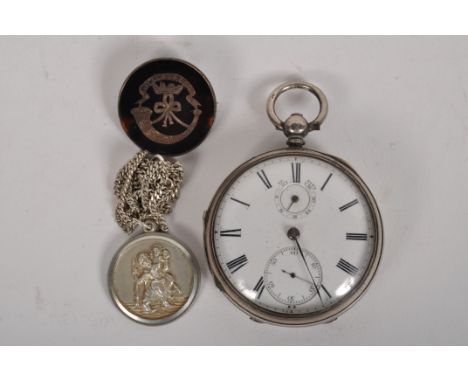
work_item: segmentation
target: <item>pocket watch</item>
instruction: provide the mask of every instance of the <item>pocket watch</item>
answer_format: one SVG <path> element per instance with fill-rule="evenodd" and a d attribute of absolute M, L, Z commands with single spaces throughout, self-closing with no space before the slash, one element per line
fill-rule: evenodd
<path fill-rule="evenodd" d="M 229 175 L 217 190 L 205 215 L 204 241 L 209 268 L 216 284 L 231 302 L 258 322 L 296 326 L 331 322 L 348 309 L 361 297 L 373 279 L 381 258 L 383 242 L 383 226 L 377 203 L 366 184 L 351 166 L 335 156 L 304 148 L 304 139 L 309 132 L 319 129 L 327 114 L 328 104 L 325 95 L 317 86 L 303 82 L 295 82 L 278 86 L 268 98 L 267 113 L 274 126 L 286 135 L 288 147 L 267 152 L 253 158 L 242 164 Z M 294 113 L 283 122 L 274 111 L 278 96 L 291 89 L 302 89 L 310 92 L 318 98 L 320 109 L 316 119 L 309 123 L 300 113 Z"/>

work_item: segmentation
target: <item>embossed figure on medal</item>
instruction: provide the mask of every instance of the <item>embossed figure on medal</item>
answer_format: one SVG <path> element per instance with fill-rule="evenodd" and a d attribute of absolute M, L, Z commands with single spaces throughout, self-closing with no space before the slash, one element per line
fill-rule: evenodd
<path fill-rule="evenodd" d="M 169 249 L 159 245 L 153 245 L 146 251 L 137 253 L 132 260 L 132 274 L 134 277 L 134 301 L 130 303 L 125 304 L 127 308 L 137 313 L 146 318 L 157 319 L 174 312 L 184 305 L 188 298 L 182 291 L 178 285 L 176 279 L 170 270 L 170 261 L 171 255 Z"/>

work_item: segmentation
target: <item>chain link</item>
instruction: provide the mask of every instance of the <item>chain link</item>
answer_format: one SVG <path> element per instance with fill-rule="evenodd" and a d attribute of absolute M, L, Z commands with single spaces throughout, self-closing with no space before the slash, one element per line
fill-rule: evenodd
<path fill-rule="evenodd" d="M 125 232 L 130 233 L 140 226 L 146 231 L 155 231 L 168 232 L 168 227 L 164 216 L 172 212 L 172 205 L 178 197 L 180 188 L 183 178 L 183 168 L 180 162 L 171 163 L 159 155 L 155 156 L 146 151 L 139 151 L 118 173 L 114 185 L 114 193 L 118 200 L 115 212 L 116 221 Z"/>

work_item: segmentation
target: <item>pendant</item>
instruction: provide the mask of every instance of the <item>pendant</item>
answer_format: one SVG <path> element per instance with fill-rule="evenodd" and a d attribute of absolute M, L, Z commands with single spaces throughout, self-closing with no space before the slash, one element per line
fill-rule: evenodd
<path fill-rule="evenodd" d="M 172 321 L 177 318 L 187 310 L 193 302 L 197 292 L 200 278 L 199 268 L 195 259 L 190 250 L 169 234 L 151 232 L 142 234 L 128 240 L 117 252 L 110 266 L 108 283 L 110 291 L 116 305 L 128 317 L 140 323 L 151 325 L 159 325 Z"/>
<path fill-rule="evenodd" d="M 109 269 L 108 282 L 111 295 L 117 307 L 127 316 L 137 322 L 149 325 L 165 324 L 181 316 L 194 301 L 200 280 L 200 272 L 195 258 L 188 247 L 167 233 L 169 229 L 164 217 L 172 212 L 173 206 L 178 197 L 184 174 L 182 163 L 162 156 L 167 155 L 176 156 L 187 152 L 198 146 L 208 134 L 214 121 L 216 106 L 214 93 L 209 82 L 200 70 L 185 61 L 174 59 L 157 59 L 145 63 L 134 70 L 125 81 L 120 94 L 118 106 L 121 125 L 130 139 L 142 149 L 119 171 L 114 184 L 114 193 L 117 199 L 115 214 L 116 222 L 126 232 L 131 234 L 142 229 L 145 233 L 130 238 L 116 253 Z"/>

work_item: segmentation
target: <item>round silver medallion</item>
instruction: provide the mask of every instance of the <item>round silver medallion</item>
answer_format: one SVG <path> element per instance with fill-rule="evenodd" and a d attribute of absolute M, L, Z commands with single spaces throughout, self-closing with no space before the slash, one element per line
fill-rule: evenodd
<path fill-rule="evenodd" d="M 130 239 L 117 252 L 112 262 L 109 272 L 109 284 L 110 292 L 116 304 L 123 313 L 132 319 L 143 324 L 154 325 L 164 324 L 175 319 L 185 312 L 194 300 L 198 288 L 200 276 L 198 266 L 194 257 L 187 248 L 168 234 L 160 233 L 145 233 Z"/>

